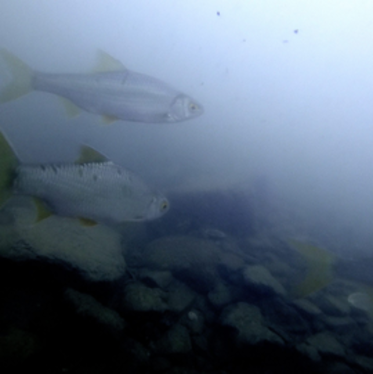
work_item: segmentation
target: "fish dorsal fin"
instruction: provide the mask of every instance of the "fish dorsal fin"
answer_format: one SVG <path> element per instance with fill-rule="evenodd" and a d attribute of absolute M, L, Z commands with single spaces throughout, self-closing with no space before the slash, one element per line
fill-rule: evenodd
<path fill-rule="evenodd" d="M 95 72 L 106 72 L 119 71 L 123 71 L 127 70 L 123 64 L 118 60 L 114 58 L 107 53 L 101 50 L 98 50 L 98 62 L 95 69 Z"/>
<path fill-rule="evenodd" d="M 60 98 L 66 110 L 68 117 L 72 118 L 80 114 L 82 110 L 72 102 L 69 100 L 65 98 L 62 97 Z"/>
<path fill-rule="evenodd" d="M 107 162 L 109 160 L 104 155 L 92 148 L 88 146 L 85 145 L 81 147 L 80 153 L 78 159 L 74 162 L 77 164 L 82 164 L 86 163 L 99 162 L 99 163 L 103 162 Z"/>
<path fill-rule="evenodd" d="M 52 214 L 52 213 L 45 205 L 41 200 L 35 197 L 34 196 L 33 200 L 35 204 L 37 210 L 37 214 L 36 221 L 37 223 L 51 216 Z"/>

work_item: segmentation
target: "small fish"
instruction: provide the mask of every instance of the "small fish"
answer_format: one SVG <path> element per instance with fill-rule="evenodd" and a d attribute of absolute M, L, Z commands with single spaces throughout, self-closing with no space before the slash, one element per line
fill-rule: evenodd
<path fill-rule="evenodd" d="M 0 207 L 12 194 L 27 195 L 37 198 L 38 222 L 54 213 L 63 216 L 79 218 L 84 225 L 93 225 L 99 222 L 107 224 L 115 224 L 127 221 L 143 221 L 158 218 L 167 212 L 169 208 L 168 200 L 162 195 L 152 191 L 135 175 L 122 167 L 115 164 L 93 149 L 83 146 L 80 159 L 76 163 L 66 164 L 59 164 L 23 165 L 19 163 L 16 156 L 4 135 L 0 131 Z"/>
<path fill-rule="evenodd" d="M 189 96 L 155 78 L 126 69 L 122 63 L 103 52 L 99 53 L 101 63 L 96 73 L 88 74 L 47 74 L 34 71 L 18 58 L 5 49 L 0 49 L 0 55 L 10 68 L 14 80 L 6 87 L 0 95 L 0 103 L 12 101 L 34 90 L 52 93 L 64 98 L 67 111 L 72 116 L 79 114 L 81 110 L 101 115 L 107 124 L 119 120 L 149 123 L 172 123 L 195 118 L 203 113 L 203 107 Z"/>

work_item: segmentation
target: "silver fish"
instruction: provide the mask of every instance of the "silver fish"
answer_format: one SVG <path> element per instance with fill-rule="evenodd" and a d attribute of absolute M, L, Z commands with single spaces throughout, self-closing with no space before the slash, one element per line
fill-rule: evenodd
<path fill-rule="evenodd" d="M 87 224 L 92 224 L 99 222 L 110 224 L 115 224 L 127 221 L 143 221 L 158 218 L 167 212 L 169 207 L 168 201 L 162 194 L 151 191 L 146 184 L 133 173 L 105 159 L 97 152 L 89 148 L 88 150 L 100 161 L 88 162 L 82 160 L 77 163 L 55 165 L 51 164 L 41 165 L 18 165 L 13 172 L 13 180 L 9 177 L 12 167 L 15 163 L 11 148 L 4 135 L 0 133 L 0 178 L 0 203 L 5 201 L 11 193 L 32 196 L 41 199 L 53 213 L 58 215 L 79 218 Z M 39 215 L 38 220 L 45 218 L 45 212 L 38 203 Z M 8 190 L 11 184 L 11 191 Z"/>
<path fill-rule="evenodd" d="M 169 123 L 182 121 L 194 118 L 203 113 L 203 107 L 189 96 L 155 78 L 128 70 L 119 61 L 100 51 L 101 62 L 99 72 L 91 74 L 47 74 L 34 71 L 7 50 L 1 49 L 0 54 L 11 70 L 14 79 L 3 91 L 0 95 L 0 102 L 4 103 L 13 100 L 34 90 L 43 91 L 55 94 L 68 100 L 66 106 L 69 113 L 73 116 L 79 113 L 82 109 L 88 112 L 102 115 L 107 123 L 119 120 L 155 123 Z"/>

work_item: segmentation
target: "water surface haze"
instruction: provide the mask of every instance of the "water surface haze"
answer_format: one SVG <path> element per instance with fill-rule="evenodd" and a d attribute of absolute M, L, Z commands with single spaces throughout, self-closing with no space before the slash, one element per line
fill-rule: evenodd
<path fill-rule="evenodd" d="M 161 374 L 324 373 L 364 374 L 373 372 L 373 169 L 373 37 L 371 0 L 52 0 L 8 0 L 0 4 L 0 201 L 5 201 L 0 210 L 0 374 L 20 372 L 55 373 L 154 373 Z M 59 94 L 86 110 L 70 116 Z M 26 85 L 9 86 L 27 76 L 29 93 L 6 102 Z M 117 69 L 97 70 L 99 55 Z M 15 70 L 24 71 L 13 80 Z"/>
<path fill-rule="evenodd" d="M 273 200 L 289 207 L 311 227 L 319 225 L 333 233 L 349 233 L 353 240 L 344 251 L 371 253 L 370 242 L 373 219 L 373 175 L 372 168 L 373 148 L 372 63 L 373 55 L 371 19 L 373 4 L 369 1 L 237 1 L 144 1 L 37 1 L 12 0 L 2 3 L 0 15 L 0 45 L 15 54 L 35 70 L 48 73 L 88 73 L 94 70 L 97 49 L 105 51 L 132 70 L 153 76 L 195 97 L 204 107 L 204 115 L 189 121 L 171 124 L 146 124 L 120 121 L 106 126 L 97 115 L 84 113 L 72 119 L 67 116 L 58 98 L 46 93 L 36 92 L 4 105 L 0 109 L 1 128 L 11 140 L 21 160 L 31 163 L 73 161 L 82 142 L 94 147 L 117 163 L 133 170 L 165 192 L 174 191 L 186 186 L 192 190 L 205 189 L 240 189 L 249 191 L 258 179 L 264 180 Z M 1 63 L 1 87 L 10 79 Z"/>

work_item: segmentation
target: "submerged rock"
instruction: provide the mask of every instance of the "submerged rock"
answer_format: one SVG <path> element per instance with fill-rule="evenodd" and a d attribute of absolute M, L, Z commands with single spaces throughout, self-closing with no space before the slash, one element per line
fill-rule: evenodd
<path fill-rule="evenodd" d="M 352 334 L 357 331 L 358 326 L 354 320 L 348 316 L 344 317 L 324 316 L 321 318 L 322 322 L 331 330 L 336 333 L 345 335 Z"/>
<path fill-rule="evenodd" d="M 168 289 L 167 302 L 169 310 L 174 311 L 172 312 L 180 313 L 184 311 L 189 308 L 196 298 L 196 294 L 188 287 L 184 284 L 180 282 L 173 282 Z"/>
<path fill-rule="evenodd" d="M 138 277 L 142 282 L 150 286 L 151 287 L 158 287 L 163 289 L 170 285 L 171 283 L 175 281 L 175 280 L 170 271 L 158 271 L 150 270 L 145 268 L 140 270 L 139 269 Z"/>
<path fill-rule="evenodd" d="M 2 332 L 0 339 L 0 361 L 2 364 L 2 370 L 6 370 L 4 365 L 15 365 L 20 364 L 34 355 L 41 351 L 41 345 L 39 339 L 35 335 L 20 329 L 13 327 L 11 327 L 6 333 Z"/>
<path fill-rule="evenodd" d="M 275 278 L 272 275 L 265 267 L 258 265 L 248 266 L 243 270 L 243 275 L 245 283 L 251 287 L 257 289 L 259 293 L 264 293 L 277 294 L 281 296 L 285 296 L 286 292 L 284 288 L 280 282 Z"/>
<path fill-rule="evenodd" d="M 321 355 L 333 356 L 343 358 L 345 354 L 345 350 L 341 343 L 334 337 L 332 333 L 325 331 L 327 332 L 321 332 L 311 336 L 307 340 L 308 345 L 314 347 L 318 352 Z"/>
<path fill-rule="evenodd" d="M 331 362 L 333 363 L 328 363 L 328 364 L 324 366 L 325 370 L 328 374 L 357 374 L 355 373 L 357 372 L 347 365 L 341 362 Z"/>
<path fill-rule="evenodd" d="M 187 327 L 192 334 L 201 334 L 203 331 L 205 327 L 205 319 L 201 311 L 200 311 L 196 309 L 192 309 L 182 317 L 181 322 L 183 325 Z"/>
<path fill-rule="evenodd" d="M 218 279 L 217 268 L 220 258 L 221 251 L 213 242 L 203 239 L 184 236 L 177 236 L 175 237 L 168 237 L 159 239 L 149 244 L 145 251 L 143 261 L 145 266 L 151 269 L 162 270 L 168 270 L 172 272 L 174 276 L 183 281 L 198 292 L 205 293 L 214 288 Z"/>
<path fill-rule="evenodd" d="M 238 334 L 237 338 L 239 344 L 246 343 L 244 344 L 255 345 L 265 343 L 271 343 L 283 345 L 284 341 L 279 336 L 268 329 L 263 323 L 263 318 L 259 308 L 244 302 L 239 302 L 239 303 L 226 307 L 223 311 L 220 317 L 220 321 L 223 326 L 229 326 L 234 328 Z"/>
<path fill-rule="evenodd" d="M 294 306 L 303 314 L 309 317 L 310 316 L 314 317 L 316 316 L 320 316 L 322 313 L 320 309 L 313 303 L 309 300 L 305 299 L 298 299 L 293 301 Z"/>
<path fill-rule="evenodd" d="M 223 249 L 219 266 L 219 269 L 223 276 L 226 274 L 229 275 L 230 273 L 234 273 L 238 272 L 246 266 L 246 264 L 243 258 L 237 254 L 224 251 L 227 249 L 223 248 Z"/>
<path fill-rule="evenodd" d="M 122 251 L 120 235 L 110 228 L 102 225 L 98 225 L 94 227 L 86 227 L 81 225 L 78 220 L 63 217 L 53 216 L 36 223 L 36 209 L 31 199 L 23 197 L 17 197 L 7 204 L 1 214 L 3 224 L 0 225 L 0 256 L 13 260 L 42 260 L 60 264 L 66 267 L 76 269 L 87 279 L 93 281 L 110 281 L 118 278 L 124 274 L 126 266 Z"/>
<path fill-rule="evenodd" d="M 161 238 L 150 243 L 146 249 L 145 253 L 144 264 L 151 268 L 166 270 L 184 269 L 192 266 L 196 266 L 200 267 L 205 266 L 216 265 L 219 261 L 221 253 L 219 247 L 210 241 L 203 239 L 185 236 L 176 236 L 174 237 L 169 237 Z"/>
<path fill-rule="evenodd" d="M 93 297 L 90 295 L 82 293 L 72 289 L 67 289 L 65 292 L 65 297 L 67 301 L 71 303 L 74 307 L 78 315 L 87 318 L 91 319 L 96 322 L 105 327 L 111 332 L 119 332 L 123 330 L 125 326 L 125 322 L 119 315 L 116 311 L 104 306 Z"/>
<path fill-rule="evenodd" d="M 142 283 L 138 282 L 130 283 L 125 287 L 122 305 L 123 309 L 127 310 L 143 312 L 161 312 L 168 311 L 180 314 L 189 308 L 195 300 L 196 294 L 191 289 L 181 282 L 174 280 L 168 287 L 164 289 L 149 287 Z"/>
<path fill-rule="evenodd" d="M 350 360 L 354 362 L 353 363 L 358 365 L 364 370 L 368 373 L 369 373 L 373 372 L 373 358 L 370 356 L 356 356 Z"/>
<path fill-rule="evenodd" d="M 163 337 L 158 341 L 154 345 L 154 350 L 159 353 L 168 354 L 183 353 L 187 353 L 191 351 L 192 347 L 190 336 L 187 328 L 181 325 L 177 324 L 167 331 Z"/>
<path fill-rule="evenodd" d="M 152 311 L 157 312 L 163 312 L 167 310 L 168 306 L 166 302 L 167 297 L 167 293 L 157 288 L 151 288 L 144 285 L 140 283 L 132 283 L 127 285 L 124 292 L 123 308 L 128 310 L 144 312 L 148 312 Z"/>
<path fill-rule="evenodd" d="M 144 370 L 144 366 L 148 363 L 151 356 L 149 349 L 138 341 L 137 341 L 132 338 L 128 337 L 122 342 L 121 347 L 125 353 L 124 356 L 124 365 L 126 368 L 124 372 L 131 372 L 138 372 Z M 128 369 L 132 366 L 132 370 Z"/>
<path fill-rule="evenodd" d="M 312 331 L 309 324 L 292 305 L 287 302 L 282 298 L 268 298 L 261 302 L 261 308 L 266 322 L 266 326 L 283 338 L 286 342 L 290 342 L 293 344 L 298 341 L 302 341 L 305 336 L 309 336 Z"/>
<path fill-rule="evenodd" d="M 220 230 L 212 228 L 206 228 L 201 230 L 201 236 L 207 239 L 218 240 L 223 240 L 227 238 L 227 234 Z"/>
<path fill-rule="evenodd" d="M 301 343 L 296 346 L 296 350 L 303 355 L 307 357 L 312 361 L 316 362 L 320 362 L 321 361 L 321 357 L 319 353 L 317 348 L 311 345 L 305 343 Z"/>
<path fill-rule="evenodd" d="M 232 289 L 222 282 L 219 282 L 213 290 L 208 293 L 207 297 L 210 303 L 217 308 L 220 308 L 226 305 L 231 303 L 233 299 L 232 290 Z"/>
<path fill-rule="evenodd" d="M 346 299 L 337 297 L 325 291 L 321 292 L 314 297 L 314 301 L 317 306 L 326 314 L 333 316 L 343 317 L 350 314 L 351 307 Z"/>

